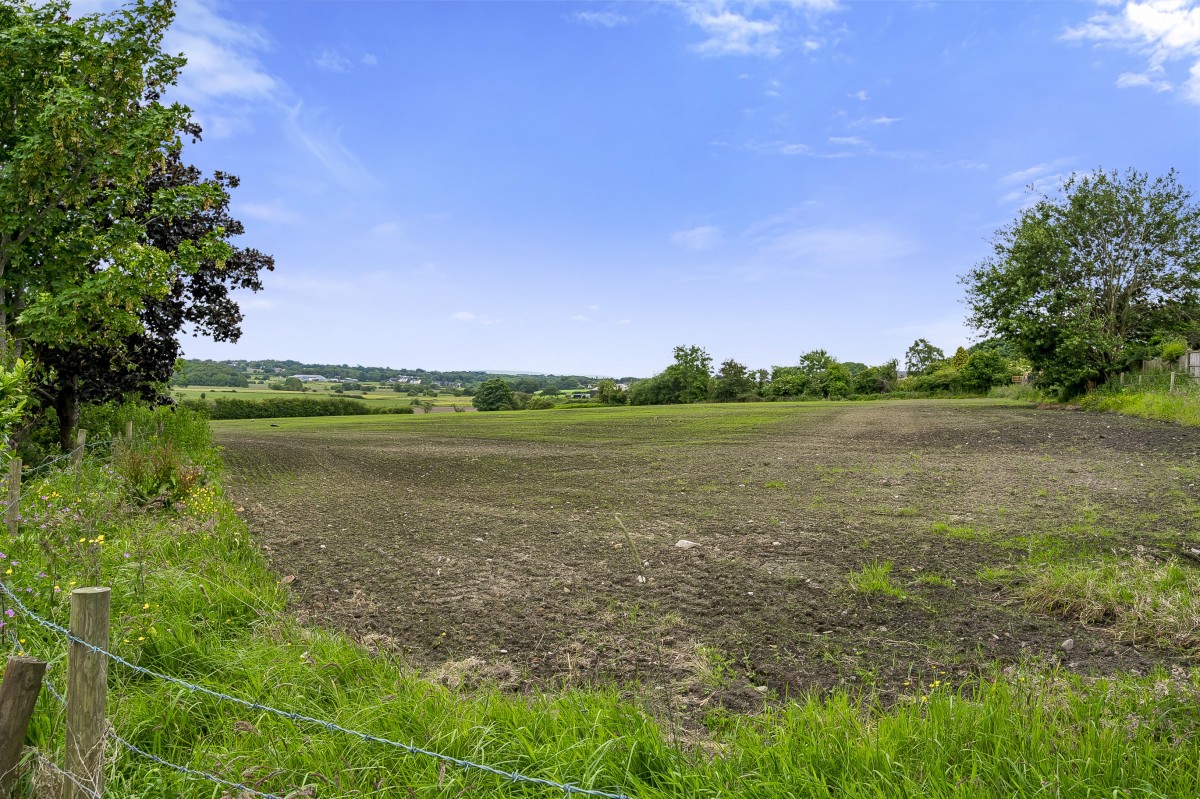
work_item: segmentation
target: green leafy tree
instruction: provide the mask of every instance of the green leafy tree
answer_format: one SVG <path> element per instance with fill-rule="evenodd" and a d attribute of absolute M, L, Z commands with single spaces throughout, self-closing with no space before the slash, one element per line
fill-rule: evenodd
<path fill-rule="evenodd" d="M 231 250 L 218 232 L 185 242 L 170 253 L 147 241 L 145 217 L 171 221 L 221 201 L 222 188 L 214 185 L 175 186 L 158 191 L 149 199 L 147 216 L 129 213 L 145 200 L 145 184 L 155 168 L 179 148 L 179 134 L 189 130 L 188 109 L 158 102 L 162 92 L 175 81 L 184 59 L 161 52 L 161 39 L 174 14 L 170 2 L 144 2 L 104 15 L 69 16 L 69 4 L 61 1 L 34 5 L 0 4 L 0 129 L 0 360 L 6 363 L 28 351 L 38 385 L 70 367 L 57 361 L 53 354 L 120 347 L 131 337 L 145 334 L 146 300 L 167 298 L 177 275 L 194 273 L 203 263 L 224 264 Z M 74 427 L 78 375 L 67 377 L 67 388 L 52 397 L 65 427 Z M 169 379 L 171 356 L 162 383 Z"/>
<path fill-rule="evenodd" d="M 516 401 L 512 389 L 506 381 L 500 378 L 494 378 L 486 381 L 479 386 L 472 399 L 473 406 L 481 411 L 510 410 L 516 408 Z"/>
<path fill-rule="evenodd" d="M 776 366 L 771 370 L 770 387 L 770 393 L 777 397 L 798 397 L 807 393 L 810 380 L 808 375 L 799 366 Z"/>
<path fill-rule="evenodd" d="M 1200 328 L 1200 207 L 1173 171 L 1155 179 L 1133 170 L 1123 173 L 1098 171 L 1070 177 L 1055 196 L 1042 195 L 1010 225 L 996 232 L 992 242 L 993 254 L 963 276 L 972 325 L 986 333 L 999 335 L 1012 342 L 1033 365 L 1039 383 L 1069 397 L 1126 369 L 1157 333 L 1195 334 Z"/>
<path fill-rule="evenodd" d="M 733 359 L 729 359 L 721 364 L 720 370 L 712 382 L 712 398 L 719 402 L 730 402 L 754 393 L 756 386 L 755 382 L 750 373 L 744 365 Z"/>
<path fill-rule="evenodd" d="M 905 365 L 909 376 L 923 373 L 930 369 L 933 365 L 945 359 L 944 351 L 930 343 L 927 339 L 919 338 L 909 347 L 905 354 Z"/>
<path fill-rule="evenodd" d="M 616 382 L 610 379 L 603 379 L 598 382 L 597 387 L 596 400 L 607 405 L 617 405 L 624 404 L 627 400 L 626 394 L 622 389 L 618 388 Z"/>
<path fill-rule="evenodd" d="M 1008 384 L 1011 380 L 1012 369 L 1009 363 L 995 350 L 982 350 L 971 354 L 959 372 L 958 380 L 963 390 L 971 392 L 986 392 L 993 386 Z"/>
<path fill-rule="evenodd" d="M 967 363 L 970 357 L 970 353 L 963 347 L 959 345 L 951 359 L 951 364 L 954 368 L 959 369 L 963 368 Z"/>
<path fill-rule="evenodd" d="M 659 404 L 683 404 L 696 402 L 709 398 L 711 371 L 711 358 L 703 348 L 678 346 L 674 350 L 675 361 L 657 376 L 634 383 L 630 389 L 630 403 L 636 405 Z"/>

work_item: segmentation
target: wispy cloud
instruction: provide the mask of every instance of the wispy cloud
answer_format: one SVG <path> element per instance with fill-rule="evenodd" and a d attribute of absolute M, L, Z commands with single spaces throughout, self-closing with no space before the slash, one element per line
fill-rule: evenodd
<path fill-rule="evenodd" d="M 1038 164 L 1006 174 L 999 179 L 999 183 L 1003 185 L 1023 184 L 1059 169 L 1069 164 L 1075 159 L 1067 157 L 1063 157 Z"/>
<path fill-rule="evenodd" d="M 280 87 L 278 81 L 264 70 L 254 54 L 258 50 L 265 48 L 265 42 L 248 34 L 247 30 L 230 22 L 228 29 L 209 32 L 190 31 L 182 21 L 168 34 L 164 47 L 168 50 L 183 52 L 187 58 L 187 65 L 174 92 L 179 99 L 190 104 L 202 103 L 215 99 L 263 100 L 271 97 Z"/>
<path fill-rule="evenodd" d="M 671 240 L 677 245 L 691 251 L 703 251 L 712 249 L 720 245 L 724 239 L 722 230 L 716 226 L 700 226 L 689 229 L 678 231 L 671 235 Z"/>
<path fill-rule="evenodd" d="M 351 63 L 349 58 L 332 49 L 326 48 L 315 58 L 313 63 L 318 67 L 327 71 L 338 73 L 344 73 L 350 70 Z"/>
<path fill-rule="evenodd" d="M 1056 190 L 1066 178 L 1068 174 L 1060 170 L 1076 160 L 1072 158 L 1059 158 L 1052 161 L 1037 164 L 1027 168 L 1008 173 L 999 179 L 998 185 L 1010 188 L 997 202 L 1001 205 L 1020 202 L 1025 205 L 1034 202 L 1037 196 Z"/>
<path fill-rule="evenodd" d="M 753 246 L 753 254 L 733 270 L 734 274 L 748 280 L 758 280 L 782 276 L 852 270 L 864 271 L 889 265 L 923 251 L 919 243 L 894 227 L 881 223 L 865 223 L 847 226 L 823 226 L 803 223 L 804 209 L 793 209 L 752 225 L 742 237 Z"/>
<path fill-rule="evenodd" d="M 898 122 L 902 121 L 902 117 L 891 117 L 886 115 L 873 118 L 868 120 L 869 124 L 876 125 L 890 126 Z"/>
<path fill-rule="evenodd" d="M 847 95 L 851 97 L 860 101 L 867 101 L 869 98 L 868 92 L 865 90 L 860 90 L 849 95 Z"/>
<path fill-rule="evenodd" d="M 263 221 L 281 223 L 288 223 L 296 221 L 300 218 L 298 214 L 276 202 L 266 202 L 262 203 L 239 203 L 236 207 L 237 214 Z"/>
<path fill-rule="evenodd" d="M 1151 71 L 1140 73 L 1121 73 L 1116 80 L 1116 87 L 1121 88 L 1146 87 L 1158 92 L 1170 91 L 1173 87 L 1171 81 L 1152 76 Z M 1159 70 L 1158 75 L 1163 71 Z"/>
<path fill-rule="evenodd" d="M 1183 83 L 1185 99 L 1200 104 L 1200 3 L 1195 0 L 1126 0 L 1117 13 L 1103 12 L 1094 14 L 1082 25 L 1065 30 L 1060 38 L 1069 41 L 1090 41 L 1100 45 L 1118 46 L 1147 58 L 1149 69 L 1143 73 L 1123 73 L 1115 80 L 1118 87 L 1148 87 L 1160 92 L 1172 89 L 1172 82 L 1158 76 L 1166 73 L 1169 63 L 1180 60 L 1191 62 L 1187 78 Z"/>
<path fill-rule="evenodd" d="M 376 66 L 378 63 L 378 59 L 376 55 L 372 53 L 365 53 L 359 58 L 359 63 L 368 66 Z"/>
<path fill-rule="evenodd" d="M 801 37 L 794 36 L 795 29 L 802 21 L 812 27 L 820 15 L 839 9 L 836 0 L 792 0 L 788 2 L 772 3 L 759 0 L 677 0 L 676 5 L 682 8 L 688 21 L 702 30 L 706 38 L 692 45 L 694 51 L 706 56 L 754 56 L 775 58 L 791 47 L 798 47 L 806 52 L 813 52 L 822 48 L 824 43 L 818 36 L 809 35 Z"/>
<path fill-rule="evenodd" d="M 456 321 L 462 321 L 469 322 L 474 321 L 478 318 L 474 313 L 467 311 L 460 311 L 451 315 L 449 319 Z"/>
<path fill-rule="evenodd" d="M 832 136 L 827 140 L 831 143 L 840 145 L 857 146 L 869 146 L 867 141 L 858 136 Z"/>
<path fill-rule="evenodd" d="M 289 136 L 315 159 L 324 166 L 335 179 L 345 187 L 356 188 L 372 182 L 369 174 L 355 155 L 341 142 L 339 129 L 324 125 L 317 114 L 310 114 L 305 112 L 301 101 L 287 111 L 286 123 Z"/>
<path fill-rule="evenodd" d="M 629 18 L 621 14 L 610 11 L 592 11 L 579 11 L 569 15 L 568 19 L 574 22 L 594 27 L 611 29 L 630 23 Z"/>

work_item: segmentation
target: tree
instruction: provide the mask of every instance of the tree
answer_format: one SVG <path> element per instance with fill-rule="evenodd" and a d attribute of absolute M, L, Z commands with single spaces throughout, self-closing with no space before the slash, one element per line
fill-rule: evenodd
<path fill-rule="evenodd" d="M 472 405 L 481 411 L 512 410 L 516 404 L 512 390 L 508 383 L 500 378 L 494 378 L 484 382 L 479 386 L 472 399 Z"/>
<path fill-rule="evenodd" d="M 971 325 L 1009 340 L 1032 363 L 1039 384 L 1056 389 L 1065 398 L 1106 380 L 1128 367 L 1157 333 L 1197 334 L 1200 330 L 1200 206 L 1172 172 L 1154 179 L 1133 169 L 1123 173 L 1098 171 L 1070 176 L 1055 196 L 1042 195 L 1010 225 L 997 231 L 992 242 L 993 253 L 960 279 L 965 285 Z"/>
<path fill-rule="evenodd" d="M 274 259 L 254 249 L 235 248 L 228 240 L 245 232 L 243 224 L 229 215 L 229 190 L 238 187 L 238 177 L 219 172 L 207 180 L 197 168 L 183 164 L 177 147 L 151 173 L 143 187 L 141 201 L 128 214 L 145 228 L 145 242 L 173 258 L 182 250 L 210 238 L 227 243 L 227 257 L 220 261 L 205 259 L 187 266 L 175 261 L 168 290 L 164 295 L 143 297 L 140 316 L 142 330 L 105 345 L 76 342 L 70 345 L 34 342 L 32 346 L 43 372 L 37 391 L 52 402 L 57 411 L 62 446 L 70 446 L 78 401 L 103 402 L 134 394 L 151 401 L 159 400 L 163 384 L 168 381 L 181 352 L 180 335 L 185 325 L 190 326 L 193 336 L 206 335 L 217 341 L 238 341 L 243 315 L 230 290 L 262 290 L 260 271 L 274 269 Z M 154 198 L 160 194 L 191 187 L 204 187 L 212 192 L 213 201 L 188 213 L 167 218 L 154 215 Z M 191 381 L 201 385 L 249 386 L 242 370 L 215 363 L 192 373 Z M 292 378 L 286 391 L 304 391 L 304 386 Z M 198 137 L 200 128 L 189 125 L 189 131 Z M 93 264 L 92 269 L 103 269 L 103 264 Z"/>
<path fill-rule="evenodd" d="M 985 393 L 993 386 L 1006 384 L 1010 382 L 1012 370 L 1008 362 L 995 350 L 980 350 L 970 355 L 967 361 L 961 369 L 958 376 L 959 382 L 964 390 Z"/>
<path fill-rule="evenodd" d="M 617 405 L 624 404 L 627 400 L 626 393 L 622 389 L 618 388 L 616 382 L 610 379 L 601 379 L 597 385 L 596 400 L 607 405 Z"/>
<path fill-rule="evenodd" d="M 907 372 L 910 376 L 923 373 L 936 363 L 945 359 L 944 351 L 933 345 L 926 338 L 918 338 L 907 350 L 905 356 L 905 364 Z"/>
<path fill-rule="evenodd" d="M 755 382 L 745 366 L 733 359 L 729 359 L 721 365 L 720 373 L 712 380 L 712 398 L 719 402 L 730 402 L 752 393 L 755 388 Z"/>
<path fill-rule="evenodd" d="M 711 378 L 711 358 L 704 349 L 694 346 L 678 346 L 674 348 L 675 361 L 660 374 L 646 380 L 639 381 L 630 388 L 629 398 L 631 404 L 683 404 L 697 402 L 708 398 Z"/>
<path fill-rule="evenodd" d="M 59 367 L 47 353 L 117 346 L 143 331 L 147 298 L 167 297 L 175 275 L 193 273 L 202 262 L 224 263 L 230 250 L 218 235 L 190 241 L 171 254 L 147 243 L 145 223 L 128 212 L 144 200 L 144 187 L 151 172 L 179 143 L 179 134 L 188 129 L 188 109 L 159 102 L 161 92 L 175 80 L 184 60 L 161 52 L 161 39 L 174 14 L 170 2 L 145 2 L 105 15 L 68 16 L 69 4 L 60 0 L 32 6 L 0 5 L 0 142 L 0 361 L 7 364 L 30 349 L 32 371 L 39 383 L 55 376 Z M 218 201 L 220 190 L 212 186 L 186 186 L 155 193 L 149 203 L 152 217 L 171 221 Z M 74 400 L 62 403 L 60 414 L 73 428 Z M 67 395 L 72 395 L 77 379 L 69 378 Z M 171 356 L 162 381 L 170 378 Z"/>

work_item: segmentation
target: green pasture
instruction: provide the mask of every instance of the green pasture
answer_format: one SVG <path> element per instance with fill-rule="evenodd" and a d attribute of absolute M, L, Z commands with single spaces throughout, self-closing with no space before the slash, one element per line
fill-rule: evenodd
<path fill-rule="evenodd" d="M 249 388 L 190 386 L 186 388 L 173 387 L 170 394 L 177 399 L 200 399 L 203 393 L 208 400 L 219 398 L 232 398 L 256 400 L 285 397 L 299 397 L 321 399 L 357 396 L 359 392 L 336 393 L 333 389 L 337 384 L 325 383 L 313 383 L 306 385 L 310 390 L 302 392 L 293 392 L 273 390 L 260 383 L 252 383 Z M 362 401 L 380 407 L 392 407 L 409 406 L 415 398 L 420 402 L 432 401 L 435 406 L 449 407 L 455 405 L 471 407 L 471 397 L 457 397 L 449 392 L 440 393 L 437 397 L 422 396 L 410 397 L 406 392 L 396 392 L 388 388 L 362 394 Z"/>

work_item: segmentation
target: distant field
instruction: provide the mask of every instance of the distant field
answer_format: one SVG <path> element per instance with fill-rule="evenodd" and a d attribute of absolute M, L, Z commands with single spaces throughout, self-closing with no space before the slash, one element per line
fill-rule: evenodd
<path fill-rule="evenodd" d="M 1102 614 L 1084 624 L 1068 604 L 1036 604 L 1038 579 L 1057 564 L 1096 563 L 1146 570 L 1197 541 L 1200 430 L 1137 419 L 974 400 L 724 405 L 222 422 L 213 424 L 231 467 L 230 484 L 280 574 L 291 574 L 302 613 L 398 649 L 423 668 L 442 669 L 475 657 L 494 671 L 545 684 L 634 680 L 669 687 L 687 707 L 756 708 L 764 690 L 781 697 L 811 687 L 869 685 L 884 697 L 903 698 L 915 675 L 952 684 L 996 663 L 1042 660 L 1084 673 L 1112 673 L 1187 662 L 1200 645 L 1200 630 L 1185 617 L 1178 630 L 1128 633 Z M 1162 590 L 1196 580 L 1196 567 L 1187 564 Z"/>
<path fill-rule="evenodd" d="M 257 399 L 301 396 L 305 398 L 332 398 L 345 396 L 335 392 L 326 384 L 315 384 L 315 390 L 303 392 L 291 392 L 272 390 L 260 384 L 251 384 L 251 388 L 241 388 L 190 386 L 186 388 L 171 388 L 171 394 L 182 399 L 199 399 L 202 392 L 209 400 L 221 397 L 248 399 Z M 441 394 L 436 398 L 424 396 L 414 398 L 388 389 L 365 394 L 363 401 L 385 407 L 410 405 L 412 400 L 431 401 L 438 407 L 449 407 L 455 405 L 471 409 L 471 397 L 456 397 L 450 394 Z"/>

